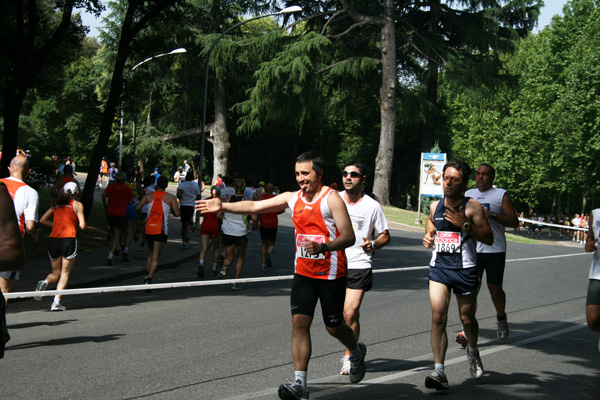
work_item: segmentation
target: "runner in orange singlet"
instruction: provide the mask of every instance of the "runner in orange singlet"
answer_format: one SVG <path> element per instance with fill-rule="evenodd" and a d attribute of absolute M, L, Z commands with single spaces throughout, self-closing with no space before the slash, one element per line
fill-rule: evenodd
<path fill-rule="evenodd" d="M 312 323 L 317 302 L 321 303 L 323 319 L 329 334 L 337 339 L 349 349 L 351 362 L 350 379 L 352 383 L 359 383 L 365 375 L 365 365 L 366 345 L 357 342 L 351 329 L 344 321 L 343 310 L 345 297 L 347 265 L 344 249 L 354 244 L 355 236 L 345 204 L 336 191 L 322 184 L 325 161 L 319 153 L 310 151 L 301 155 L 296 159 L 295 170 L 296 180 L 300 187 L 298 192 L 286 192 L 274 197 L 260 201 L 249 201 L 233 203 L 221 203 L 219 198 L 198 201 L 196 208 L 203 213 L 223 211 L 240 214 L 255 214 L 284 211 L 288 206 L 292 211 L 295 234 L 296 257 L 291 299 L 292 323 L 292 351 L 295 373 L 293 381 L 279 386 L 279 397 L 283 399 L 307 399 L 309 394 L 306 385 L 307 370 L 311 351 L 310 327 Z"/>
<path fill-rule="evenodd" d="M 44 291 L 50 283 L 58 282 L 55 290 L 64 290 L 67 286 L 70 273 L 75 263 L 78 248 L 76 234 L 76 228 L 85 229 L 86 225 L 82 203 L 75 200 L 79 193 L 79 188 L 75 182 L 68 182 L 63 187 L 64 194 L 61 198 L 56 200 L 40 219 L 40 223 L 52 228 L 50 236 L 49 249 L 48 253 L 51 261 L 52 273 L 48 274 L 45 279 L 38 282 L 35 291 Z M 63 311 L 67 309 L 61 304 L 61 295 L 56 295 L 51 306 L 51 311 Z M 40 301 L 41 295 L 33 299 Z"/>
<path fill-rule="evenodd" d="M 168 236 L 168 214 L 172 208 L 174 216 L 179 217 L 180 211 L 176 197 L 164 191 L 168 185 L 168 178 L 161 176 L 157 178 L 156 189 L 154 192 L 144 195 L 136 207 L 139 217 L 143 218 L 141 210 L 144 205 L 148 204 L 149 210 L 145 225 L 145 236 L 149 251 L 147 259 L 147 275 L 144 279 L 144 284 L 151 284 L 153 276 L 158 266 L 158 261 L 163 248 L 166 243 Z"/>

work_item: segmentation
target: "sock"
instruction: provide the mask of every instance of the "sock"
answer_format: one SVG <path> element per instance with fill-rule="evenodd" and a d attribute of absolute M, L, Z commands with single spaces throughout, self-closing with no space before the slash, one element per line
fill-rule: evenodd
<path fill-rule="evenodd" d="M 57 296 L 55 296 L 54 299 L 54 304 L 60 304 L 60 300 L 61 298 Z"/>
<path fill-rule="evenodd" d="M 297 382 L 299 381 L 300 385 L 304 388 L 306 388 L 306 384 L 307 372 L 305 371 L 295 371 L 295 377 L 294 381 Z"/>
<path fill-rule="evenodd" d="M 349 350 L 346 348 L 345 351 L 344 356 L 349 356 L 350 354 Z"/>
<path fill-rule="evenodd" d="M 355 349 L 351 351 L 350 352 L 350 360 L 356 361 L 357 359 L 358 361 L 361 355 L 361 351 L 358 345 L 357 345 Z"/>
<path fill-rule="evenodd" d="M 213 262 L 213 264 L 212 269 L 215 270 L 216 270 L 216 269 L 218 265 L 217 263 Z"/>
<path fill-rule="evenodd" d="M 126 253 L 128 252 L 128 247 L 125 247 L 123 251 Z"/>
<path fill-rule="evenodd" d="M 199 260 L 199 265 L 202 266 L 204 265 L 204 260 L 202 259 Z"/>
<path fill-rule="evenodd" d="M 474 348 L 474 349 L 469 346 L 467 346 L 467 352 L 469 356 L 474 356 L 478 354 L 479 352 L 477 348 Z"/>
<path fill-rule="evenodd" d="M 505 313 L 503 317 L 501 317 L 497 315 L 497 321 L 505 321 L 507 318 L 507 314 Z"/>
<path fill-rule="evenodd" d="M 266 264 L 261 264 L 261 268 L 266 267 Z"/>
<path fill-rule="evenodd" d="M 112 259 L 114 256 L 115 255 L 111 252 L 109 252 L 108 257 L 108 259 Z"/>
<path fill-rule="evenodd" d="M 439 363 L 435 363 L 435 365 L 434 369 L 440 371 L 442 373 L 444 373 L 444 365 Z"/>

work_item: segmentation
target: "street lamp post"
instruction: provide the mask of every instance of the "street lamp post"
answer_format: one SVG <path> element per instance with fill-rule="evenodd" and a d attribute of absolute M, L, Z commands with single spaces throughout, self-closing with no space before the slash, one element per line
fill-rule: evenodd
<path fill-rule="evenodd" d="M 123 88 L 121 96 L 121 110 L 120 121 L 119 144 L 119 157 L 118 168 L 121 169 L 122 167 L 122 153 L 123 131 L 124 109 L 124 100 L 125 86 L 126 82 L 130 75 L 136 68 L 145 63 L 152 60 L 166 55 L 186 53 L 188 51 L 184 48 L 179 48 L 171 51 L 171 52 L 155 55 L 140 62 L 130 69 L 123 81 Z"/>
<path fill-rule="evenodd" d="M 223 36 L 233 29 L 246 23 L 259 19 L 271 16 L 293 13 L 302 11 L 302 8 L 298 6 L 291 6 L 281 10 L 278 12 L 258 16 L 242 21 L 226 29 L 212 44 L 208 52 L 206 61 L 205 72 L 205 78 L 203 98 L 203 114 L 201 130 L 201 139 L 199 159 L 199 176 L 198 174 L 199 182 L 199 186 L 201 186 L 203 178 L 202 177 L 203 170 L 204 152 L 205 129 L 206 121 L 207 99 L 208 76 L 209 72 L 209 63 L 212 52 L 216 44 L 220 41 Z"/>

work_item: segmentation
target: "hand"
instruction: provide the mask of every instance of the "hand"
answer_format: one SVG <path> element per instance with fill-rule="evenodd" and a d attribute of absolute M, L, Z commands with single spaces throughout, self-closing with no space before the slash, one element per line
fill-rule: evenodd
<path fill-rule="evenodd" d="M 203 214 L 208 213 L 212 213 L 217 212 L 221 210 L 222 206 L 221 200 L 216 196 L 216 192 L 214 189 L 212 195 L 213 193 L 214 198 L 209 200 L 197 200 L 196 203 L 195 209 Z"/>
<path fill-rule="evenodd" d="M 364 238 L 362 238 L 364 242 L 358 246 L 361 247 L 365 253 L 369 254 L 376 249 L 373 248 L 373 247 L 371 243 L 368 239 L 363 237 Z"/>
<path fill-rule="evenodd" d="M 445 208 L 444 214 L 445 220 L 451 223 L 457 227 L 462 229 L 463 226 L 468 220 L 464 212 L 464 208 L 462 205 L 459 210 L 460 211 L 456 211 L 452 208 Z"/>
<path fill-rule="evenodd" d="M 307 239 L 305 241 L 305 246 L 304 246 L 306 250 L 311 256 L 318 255 L 321 253 L 321 244 Z"/>
<path fill-rule="evenodd" d="M 595 252 L 597 249 L 596 243 L 598 242 L 598 239 L 593 240 L 595 241 L 589 241 L 591 240 L 587 239 L 585 245 L 585 251 L 588 252 Z"/>
<path fill-rule="evenodd" d="M 431 231 L 426 233 L 426 234 L 423 239 L 423 243 L 424 247 L 429 248 L 433 248 L 434 244 L 434 235 L 436 231 L 434 230 Z"/>

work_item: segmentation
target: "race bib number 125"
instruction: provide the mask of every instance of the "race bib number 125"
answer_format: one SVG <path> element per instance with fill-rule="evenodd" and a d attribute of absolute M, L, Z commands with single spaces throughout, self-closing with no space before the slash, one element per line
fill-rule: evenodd
<path fill-rule="evenodd" d="M 317 243 L 325 243 L 325 237 L 322 235 L 310 235 L 298 234 L 296 238 L 296 252 L 297 250 L 296 256 L 299 258 L 306 258 L 316 260 L 320 260 L 325 259 L 325 254 L 321 253 L 314 255 L 309 254 L 305 247 L 305 240 L 307 239 L 313 241 Z"/>
<path fill-rule="evenodd" d="M 460 232 L 437 232 L 435 240 L 435 248 L 436 252 L 441 253 L 449 253 L 453 254 L 460 253 L 461 243 L 461 236 Z"/>

